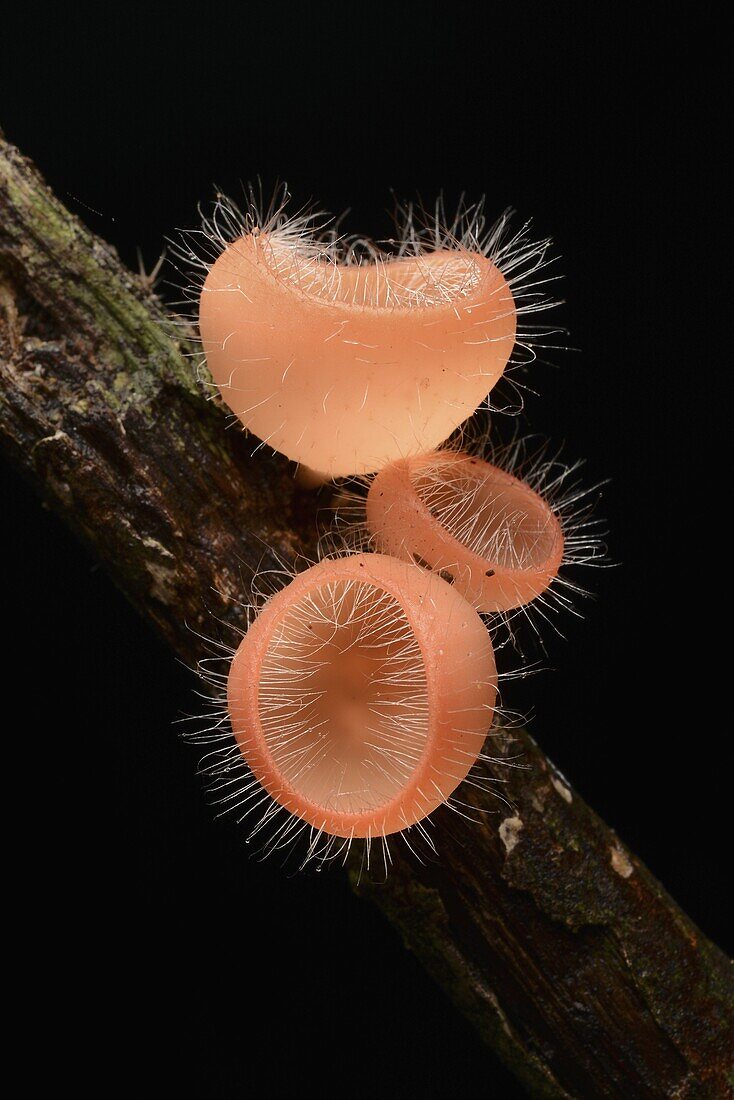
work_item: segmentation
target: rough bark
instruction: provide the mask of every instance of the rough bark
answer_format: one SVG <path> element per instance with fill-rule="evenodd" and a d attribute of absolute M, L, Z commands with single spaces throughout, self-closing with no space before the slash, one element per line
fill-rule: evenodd
<path fill-rule="evenodd" d="M 0 146 L 1 445 L 7 457 L 92 548 L 126 594 L 189 663 L 195 661 L 213 614 L 236 625 L 252 570 L 272 559 L 271 548 L 286 559 L 312 549 L 316 506 L 313 497 L 298 492 L 287 463 L 258 453 L 239 431 L 227 431 L 227 419 L 195 372 L 193 334 L 171 319 L 144 281 L 124 269 L 111 248 L 92 235 L 53 197 L 31 164 L 4 142 Z M 643 866 L 569 786 L 524 730 L 498 737 L 497 755 L 521 756 L 526 768 L 494 768 L 515 808 L 491 815 L 478 825 L 446 812 L 439 826 L 440 860 L 423 866 L 397 852 L 387 882 L 353 882 L 397 924 L 407 943 L 533 1095 L 556 1097 L 722 1097 L 732 1095 L 731 1010 L 734 997 L 729 961 L 701 934 Z M 463 796 L 479 808 L 490 808 L 487 796 L 469 788 Z"/>

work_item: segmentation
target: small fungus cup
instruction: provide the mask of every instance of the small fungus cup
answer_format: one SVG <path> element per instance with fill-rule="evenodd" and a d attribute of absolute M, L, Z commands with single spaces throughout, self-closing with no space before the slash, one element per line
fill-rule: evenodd
<path fill-rule="evenodd" d="M 442 575 L 481 613 L 505 612 L 525 605 L 543 594 L 555 578 L 564 556 L 564 537 L 559 519 L 545 499 L 519 478 L 474 456 L 443 450 L 434 454 L 401 460 L 383 468 L 371 482 L 366 503 L 366 523 L 377 551 L 415 562 Z"/>
<path fill-rule="evenodd" d="M 492 722 L 497 692 L 497 676 L 492 644 L 481 619 L 457 591 L 435 574 L 379 554 L 357 554 L 323 562 L 301 573 L 262 607 L 231 662 L 227 688 L 229 716 L 239 749 L 253 774 L 275 802 L 317 832 L 345 838 L 375 838 L 411 828 L 447 800 L 477 760 Z"/>
<path fill-rule="evenodd" d="M 209 269 L 200 296 L 199 327 L 207 364 L 224 400 L 245 427 L 267 445 L 326 479 L 371 472 L 398 458 L 435 449 L 480 406 L 505 370 L 516 338 L 516 309 L 509 283 L 490 257 L 460 246 L 393 258 L 377 252 L 369 262 L 335 262 L 329 252 L 280 230 L 254 230 L 229 242 Z"/>

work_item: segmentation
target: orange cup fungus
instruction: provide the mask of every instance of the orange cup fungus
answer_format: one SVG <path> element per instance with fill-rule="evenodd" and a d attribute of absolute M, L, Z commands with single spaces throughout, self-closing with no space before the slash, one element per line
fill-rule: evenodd
<path fill-rule="evenodd" d="M 205 243 L 198 323 L 206 361 L 219 393 L 243 426 L 265 444 L 302 466 L 312 481 L 372 474 L 365 506 L 371 552 L 329 558 L 305 570 L 264 603 L 233 656 L 226 675 L 226 709 L 235 742 L 213 752 L 207 766 L 222 803 L 237 808 L 268 804 L 252 835 L 286 812 L 266 848 L 271 851 L 308 830 L 312 857 L 325 834 L 324 859 L 338 837 L 347 849 L 354 838 L 370 840 L 409 830 L 446 802 L 479 759 L 496 710 L 497 674 L 491 639 L 478 613 L 507 612 L 542 596 L 556 576 L 568 542 L 569 560 L 591 560 L 599 540 L 584 530 L 565 539 L 557 513 L 529 484 L 477 457 L 437 448 L 478 409 L 503 374 L 516 344 L 521 353 L 540 332 L 517 331 L 518 314 L 543 309 L 547 242 L 530 243 L 526 226 L 508 237 L 506 217 L 485 233 L 482 205 L 465 208 L 446 227 L 441 203 L 421 229 L 409 207 L 389 253 L 366 240 L 339 237 L 309 213 L 286 218 L 283 203 L 262 214 L 252 196 L 245 214 L 222 198 L 180 255 L 196 263 L 195 239 Z M 226 715 L 221 713 L 205 736 L 218 741 Z M 238 767 L 251 773 L 242 787 Z"/>
<path fill-rule="evenodd" d="M 345 838 L 376 838 L 410 828 L 448 799 L 476 762 L 492 722 L 497 690 L 497 676 L 491 640 L 479 616 L 455 589 L 438 577 L 411 564 L 378 554 L 357 554 L 322 562 L 301 573 L 263 606 L 232 659 L 227 684 L 228 707 L 234 735 L 248 767 L 275 802 L 315 831 Z"/>
<path fill-rule="evenodd" d="M 431 250 L 423 247 L 415 254 L 387 255 L 370 246 L 368 262 L 357 262 L 285 223 L 271 228 L 254 226 L 225 245 L 206 275 L 200 297 L 199 327 L 207 364 L 222 397 L 244 426 L 268 446 L 321 475 L 322 479 L 373 472 L 389 462 L 436 448 L 477 409 L 502 375 L 515 344 L 517 311 L 509 283 L 491 257 L 459 242 L 441 241 Z"/>
<path fill-rule="evenodd" d="M 381 470 L 371 482 L 366 503 L 366 523 L 378 551 L 414 561 L 441 574 L 479 610 L 485 613 L 508 611 L 523 606 L 543 594 L 555 578 L 564 556 L 564 537 L 558 517 L 546 501 L 519 478 L 474 456 L 448 450 L 395 462 Z"/>

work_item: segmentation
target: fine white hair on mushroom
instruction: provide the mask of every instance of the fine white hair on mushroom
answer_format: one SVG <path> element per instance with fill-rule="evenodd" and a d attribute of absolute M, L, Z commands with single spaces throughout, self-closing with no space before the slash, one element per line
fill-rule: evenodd
<path fill-rule="evenodd" d="M 538 533 L 531 524 L 525 529 L 522 516 L 500 505 L 493 511 L 477 506 L 478 482 L 454 476 L 440 459 L 445 453 L 472 455 L 519 479 L 548 504 L 559 523 L 563 538 L 563 552 L 560 568 L 547 589 L 525 605 L 487 616 L 494 629 L 502 624 L 521 653 L 523 646 L 517 629 L 525 622 L 540 643 L 546 627 L 561 635 L 561 618 L 566 612 L 580 618 L 579 600 L 593 595 L 578 579 L 578 567 L 608 567 L 609 561 L 605 537 L 605 522 L 597 513 L 603 482 L 587 484 L 583 478 L 584 461 L 567 462 L 562 451 L 538 436 L 515 433 L 509 441 L 501 444 L 478 419 L 461 428 L 435 455 L 435 462 L 421 460 L 421 476 L 415 490 L 433 516 L 460 542 L 484 558 L 492 558 L 508 568 L 522 568 L 531 556 Z M 343 479 L 335 488 L 331 509 L 322 514 L 321 544 L 323 552 L 374 551 L 377 539 L 366 525 L 365 497 L 376 474 L 360 478 Z M 442 563 L 442 572 L 451 577 L 451 562 Z"/>
<path fill-rule="evenodd" d="M 318 761 L 315 752 L 330 751 L 329 738 L 313 739 L 314 727 L 320 722 L 318 676 L 331 651 L 359 646 L 363 652 L 378 651 L 371 675 L 372 736 L 360 783 L 341 790 L 335 772 L 334 795 L 340 808 L 361 808 L 390 794 L 407 776 L 423 748 L 427 723 L 425 673 L 415 641 L 398 601 L 356 582 L 336 582 L 296 605 L 274 640 L 262 665 L 261 693 L 263 730 L 282 770 L 300 781 Z M 402 844 L 420 861 L 437 857 L 436 811 L 386 837 L 377 830 L 364 838 L 334 836 L 292 813 L 268 793 L 252 773 L 232 732 L 226 692 L 230 663 L 246 630 L 235 628 L 233 640 L 205 639 L 208 652 L 197 668 L 204 684 L 202 712 L 185 719 L 188 740 L 207 748 L 200 767 L 209 797 L 219 814 L 232 815 L 247 828 L 247 842 L 253 844 L 263 857 L 277 855 L 301 869 L 312 862 L 317 869 L 336 859 L 344 863 L 356 849 L 358 864 L 366 871 L 377 859 L 386 874 L 392 860 L 391 842 Z M 523 767 L 511 750 L 512 728 L 523 720 L 501 705 L 494 708 L 494 720 L 481 753 L 461 785 L 443 803 L 447 810 L 476 821 L 508 804 L 502 793 L 503 781 L 496 776 L 496 766 Z M 253 600 L 241 606 L 245 624 L 252 622 L 269 598 L 300 572 L 279 561 L 274 570 L 260 570 L 252 582 Z M 462 742 L 461 715 L 456 716 L 456 740 L 449 745 L 439 764 L 443 774 L 462 776 L 468 764 Z M 493 795 L 492 805 L 479 808 L 471 790 Z M 522 672 L 500 676 L 500 684 Z M 426 791 L 427 803 L 434 792 Z M 222 633 L 232 635 L 232 626 Z"/>
<path fill-rule="evenodd" d="M 537 322 L 536 316 L 559 302 L 552 292 L 557 278 L 549 238 L 535 239 L 529 220 L 516 225 L 513 212 L 507 209 L 494 223 L 487 219 L 484 200 L 471 204 L 462 198 L 452 213 L 442 197 L 431 206 L 395 202 L 393 233 L 379 242 L 343 231 L 345 216 L 334 218 L 313 204 L 291 211 L 290 194 L 284 184 L 267 200 L 261 187 L 247 187 L 241 205 L 220 193 L 201 212 L 200 227 L 183 232 L 171 245 L 171 254 L 181 271 L 186 304 L 198 304 L 207 275 L 232 244 L 244 237 L 258 237 L 259 254 L 277 280 L 289 284 L 305 296 L 327 302 L 342 302 L 358 309 L 419 311 L 427 328 L 416 336 L 416 347 L 424 340 L 427 355 L 436 356 L 436 336 L 430 329 L 430 307 L 468 303 L 488 260 L 504 278 L 487 293 L 502 297 L 502 306 L 490 316 L 463 314 L 455 338 L 468 351 L 491 351 L 503 315 L 515 317 L 514 347 L 499 382 L 500 389 L 483 396 L 495 411 L 515 412 L 522 407 L 524 386 L 517 371 L 551 349 L 559 347 L 562 328 Z M 293 363 L 287 361 L 267 392 L 258 390 L 240 417 L 245 419 L 277 400 Z M 199 381 L 217 397 L 241 392 L 233 377 L 218 378 L 216 387 L 206 371 L 199 369 Z M 368 362 L 371 353 L 369 340 L 350 349 L 357 362 Z M 349 336 L 337 328 L 328 338 L 345 344 L 345 371 L 348 367 Z M 460 377 L 481 382 L 486 367 L 479 365 Z M 497 406 L 491 405 L 504 383 L 514 391 Z M 361 400 L 368 409 L 372 400 L 368 379 Z M 415 398 L 418 411 L 424 398 L 417 377 Z M 269 430 L 276 442 L 283 425 L 275 421 Z M 271 437 L 266 431 L 255 449 L 270 446 Z M 333 396 L 328 386 L 322 396 L 324 412 Z M 457 423 L 471 411 L 457 404 Z M 193 352 L 201 369 L 206 361 L 200 352 Z M 448 407 L 452 398 L 443 395 L 441 402 Z M 191 322 L 186 318 L 182 321 L 191 333 Z M 486 389 L 498 383 L 492 376 Z M 223 346 L 229 338 L 226 332 L 221 337 Z M 408 420 L 417 415 L 406 410 Z"/>

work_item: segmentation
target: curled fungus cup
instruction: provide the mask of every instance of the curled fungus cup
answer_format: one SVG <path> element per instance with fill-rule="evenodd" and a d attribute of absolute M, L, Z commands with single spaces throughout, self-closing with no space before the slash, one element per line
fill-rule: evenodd
<path fill-rule="evenodd" d="M 228 244 L 208 271 L 200 297 L 199 324 L 207 364 L 223 398 L 238 419 L 266 445 L 327 478 L 372 472 L 401 457 L 428 452 L 440 444 L 477 409 L 502 375 L 513 348 L 516 332 L 516 308 L 508 283 L 496 265 L 486 255 L 459 247 L 394 258 L 377 256 L 369 263 L 341 263 L 303 249 L 285 234 L 255 229 Z"/>
<path fill-rule="evenodd" d="M 458 592 L 439 577 L 413 565 L 378 554 L 357 554 L 321 563 L 301 573 L 263 606 L 232 660 L 228 681 L 228 707 L 234 735 L 251 772 L 275 801 L 314 830 L 348 838 L 384 836 L 413 826 L 446 801 L 477 760 L 493 720 L 498 678 L 490 638 L 480 618 Z"/>
<path fill-rule="evenodd" d="M 371 482 L 366 504 L 366 523 L 378 551 L 415 562 L 442 574 L 478 610 L 485 613 L 508 611 L 527 604 L 544 593 L 558 573 L 564 554 L 564 538 L 559 519 L 548 503 L 522 480 L 476 457 L 457 452 L 440 451 L 430 455 L 401 460 L 383 468 Z"/>

